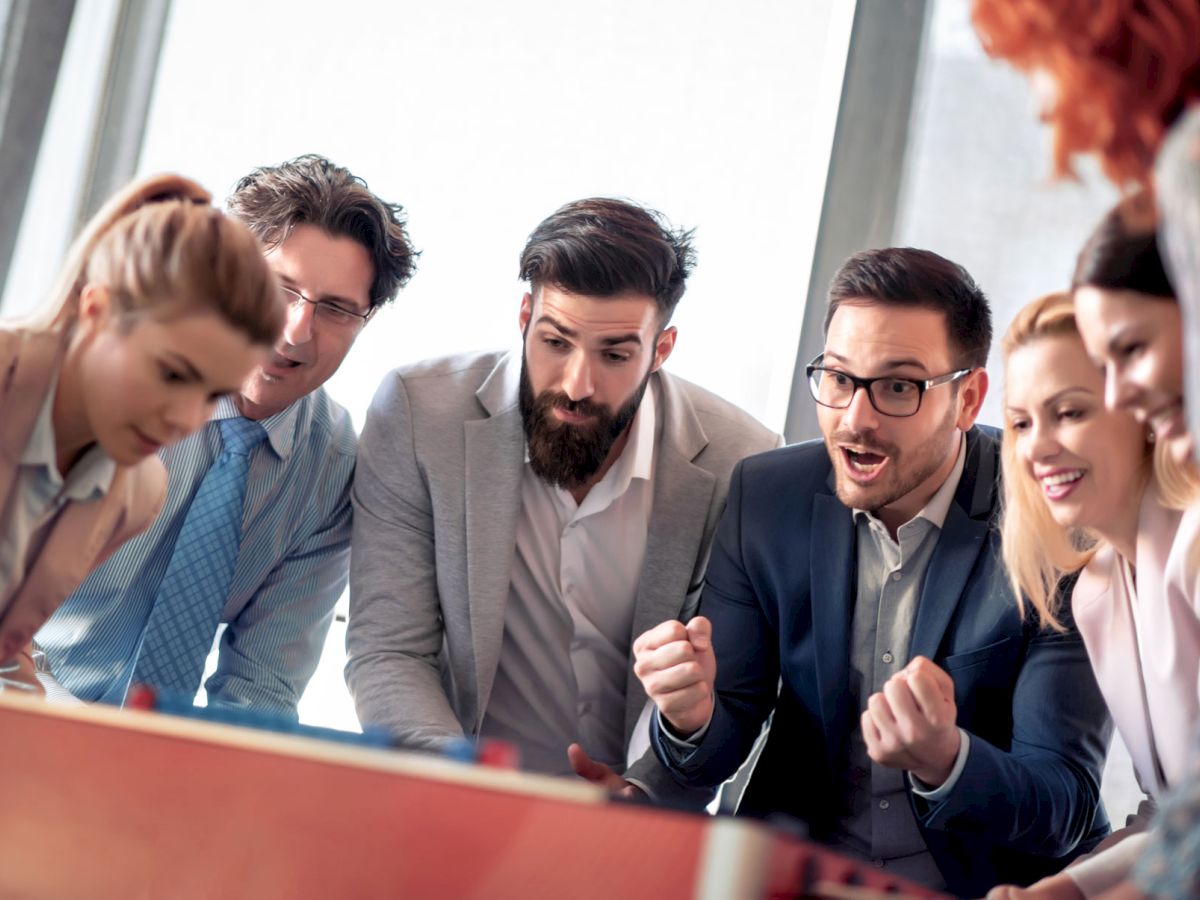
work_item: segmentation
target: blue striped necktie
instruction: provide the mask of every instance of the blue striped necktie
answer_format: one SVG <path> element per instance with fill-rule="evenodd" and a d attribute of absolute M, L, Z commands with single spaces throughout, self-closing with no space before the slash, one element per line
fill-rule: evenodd
<path fill-rule="evenodd" d="M 267 437 L 261 424 L 239 416 L 218 420 L 224 448 L 203 479 L 188 510 L 147 623 L 132 680 L 160 691 L 191 696 L 196 693 L 230 585 L 240 545 L 245 491 L 250 451 Z"/>

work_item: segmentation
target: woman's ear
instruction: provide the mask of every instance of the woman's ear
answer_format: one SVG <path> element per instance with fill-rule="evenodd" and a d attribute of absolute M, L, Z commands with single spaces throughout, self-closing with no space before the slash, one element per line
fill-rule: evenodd
<path fill-rule="evenodd" d="M 105 285 L 93 283 L 87 283 L 81 291 L 79 303 L 79 319 L 82 324 L 93 329 L 107 325 L 112 313 L 112 299 L 110 290 Z"/>
<path fill-rule="evenodd" d="M 79 294 L 79 318 L 93 321 L 107 319 L 112 310 L 113 302 L 113 296 L 105 285 L 89 282 L 83 285 L 83 290 Z"/>

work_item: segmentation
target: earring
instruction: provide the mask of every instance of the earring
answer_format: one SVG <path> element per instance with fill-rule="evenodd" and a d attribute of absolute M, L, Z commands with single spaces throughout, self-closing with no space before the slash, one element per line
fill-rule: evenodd
<path fill-rule="evenodd" d="M 1155 442 L 1155 432 L 1151 430 L 1147 431 L 1146 442 L 1152 446 Z"/>

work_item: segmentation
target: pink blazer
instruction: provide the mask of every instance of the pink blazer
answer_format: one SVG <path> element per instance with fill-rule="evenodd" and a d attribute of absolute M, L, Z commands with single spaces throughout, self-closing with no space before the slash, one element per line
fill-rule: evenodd
<path fill-rule="evenodd" d="M 1097 553 L 1081 574 L 1072 596 L 1072 609 L 1102 691 L 1118 729 L 1129 750 L 1142 787 L 1155 797 L 1180 781 L 1186 772 L 1192 737 L 1200 715 L 1200 510 L 1177 511 L 1164 508 L 1150 485 L 1140 506 L 1136 553 L 1136 583 L 1129 563 L 1108 547 Z"/>
<path fill-rule="evenodd" d="M 104 561 L 117 547 L 149 526 L 164 502 L 167 481 L 165 469 L 157 457 L 149 457 L 133 466 L 118 466 L 110 489 L 103 497 L 81 503 L 71 502 L 58 514 L 44 545 L 11 598 L 7 609 L 0 609 L 0 659 L 28 644 L 39 627 L 94 568 Z M 62 332 L 0 329 L 0 510 L 5 507 L 23 453 L 52 378 L 59 366 L 68 340 Z"/>

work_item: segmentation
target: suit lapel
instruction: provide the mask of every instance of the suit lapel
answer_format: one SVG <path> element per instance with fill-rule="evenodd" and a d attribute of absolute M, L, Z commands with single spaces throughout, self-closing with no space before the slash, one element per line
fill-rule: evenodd
<path fill-rule="evenodd" d="M 708 516 L 716 483 L 715 475 L 676 455 L 673 459 L 663 458 L 656 466 L 653 508 L 648 531 L 645 561 L 638 588 L 633 621 L 633 638 L 665 620 L 695 613 L 695 609 L 683 609 L 683 601 L 691 591 L 699 587 L 703 569 L 698 553 L 704 542 Z"/>
<path fill-rule="evenodd" d="M 910 645 L 910 658 L 918 655 L 933 659 L 963 594 L 966 583 L 991 530 L 992 497 L 997 487 L 995 441 L 974 430 L 968 433 L 963 473 L 953 501 L 950 505 L 928 568 L 919 603 Z"/>
<path fill-rule="evenodd" d="M 910 646 L 910 658 L 920 655 L 933 659 L 954 613 L 962 597 L 965 585 L 981 549 L 985 545 L 989 527 L 988 520 L 973 520 L 956 504 L 951 504 L 939 539 L 929 563 L 919 602 L 916 620 Z"/>
<path fill-rule="evenodd" d="M 101 556 L 108 541 L 118 530 L 117 517 L 126 511 L 128 504 L 121 500 L 125 492 L 125 471 L 118 468 L 107 495 L 84 502 L 68 502 L 58 514 L 42 547 L 23 581 L 21 593 L 32 592 L 41 597 L 65 598 L 82 583 Z"/>
<path fill-rule="evenodd" d="M 810 604 L 815 642 L 816 674 L 822 719 L 827 737 L 827 753 L 837 753 L 841 735 L 846 731 L 848 685 L 850 628 L 855 599 L 853 574 L 856 564 L 855 530 L 852 515 L 834 495 L 823 493 L 814 497 L 810 534 L 817 549 L 811 560 L 811 587 Z"/>
<path fill-rule="evenodd" d="M 465 512 L 466 522 L 467 598 L 475 663 L 476 708 L 473 715 L 478 726 L 493 684 L 502 644 L 504 615 L 507 604 L 515 542 L 516 523 L 520 510 L 520 488 L 524 459 L 524 437 L 516 399 L 520 357 L 505 356 L 476 393 L 489 417 L 465 423 Z"/>
<path fill-rule="evenodd" d="M 635 601 L 630 644 L 643 632 L 664 621 L 694 615 L 695 607 L 684 609 L 686 598 L 700 586 L 707 560 L 698 554 L 714 526 L 712 500 L 717 480 L 712 473 L 692 462 L 709 442 L 690 402 L 676 383 L 664 372 L 654 377 L 659 385 L 660 411 L 655 446 L 654 493 L 644 562 Z M 647 698 L 630 666 L 626 690 L 625 738 L 627 745 Z"/>

